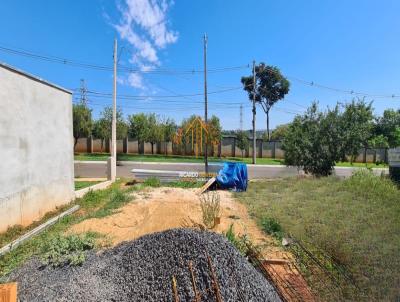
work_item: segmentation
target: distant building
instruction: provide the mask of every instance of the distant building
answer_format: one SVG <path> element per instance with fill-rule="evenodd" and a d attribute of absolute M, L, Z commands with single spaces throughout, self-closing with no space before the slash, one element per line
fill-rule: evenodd
<path fill-rule="evenodd" d="M 26 225 L 41 218 L 46 212 L 53 210 L 58 206 L 68 203 L 74 198 L 74 177 L 72 127 L 72 92 L 0 62 L 0 232 L 15 224 Z"/>

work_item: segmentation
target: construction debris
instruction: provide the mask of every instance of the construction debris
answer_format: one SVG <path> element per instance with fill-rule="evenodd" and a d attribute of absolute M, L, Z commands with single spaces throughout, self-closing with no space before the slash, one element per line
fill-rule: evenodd
<path fill-rule="evenodd" d="M 38 260 L 32 260 L 12 274 L 9 279 L 19 281 L 19 299 L 23 301 L 171 301 L 281 301 L 273 286 L 221 235 L 205 231 L 190 229 L 173 229 L 163 232 L 150 234 L 133 241 L 122 243 L 114 248 L 97 255 L 93 253 L 89 255 L 88 260 L 80 267 L 65 266 L 60 268 L 42 267 Z"/>

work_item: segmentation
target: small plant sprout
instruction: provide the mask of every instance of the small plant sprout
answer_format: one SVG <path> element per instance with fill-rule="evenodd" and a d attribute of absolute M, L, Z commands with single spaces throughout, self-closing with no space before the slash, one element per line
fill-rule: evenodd
<path fill-rule="evenodd" d="M 220 197 L 217 191 L 210 191 L 200 195 L 199 199 L 202 212 L 203 222 L 206 227 L 210 229 L 214 228 L 216 224 L 216 220 L 219 216 L 220 212 Z"/>

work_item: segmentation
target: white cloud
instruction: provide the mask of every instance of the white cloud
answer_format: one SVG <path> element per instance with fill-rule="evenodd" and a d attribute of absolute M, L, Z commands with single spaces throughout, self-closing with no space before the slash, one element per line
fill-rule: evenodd
<path fill-rule="evenodd" d="M 167 14 L 169 8 L 173 5 L 173 1 L 163 0 L 124 0 L 123 4 L 118 5 L 118 8 L 121 13 L 121 17 L 117 25 L 113 25 L 119 34 L 121 39 L 126 41 L 135 49 L 129 61 L 130 63 L 135 64 L 143 71 L 148 71 L 161 64 L 158 55 L 158 51 L 177 41 L 178 37 L 178 33 L 170 29 Z M 138 74 L 129 76 L 127 82 L 132 84 L 135 87 L 139 86 L 143 87 L 143 80 Z"/>
<path fill-rule="evenodd" d="M 132 74 L 129 74 L 127 81 L 129 85 L 135 88 L 142 89 L 146 88 L 145 87 L 143 83 L 143 79 L 139 74 L 135 73 L 130 73 Z"/>

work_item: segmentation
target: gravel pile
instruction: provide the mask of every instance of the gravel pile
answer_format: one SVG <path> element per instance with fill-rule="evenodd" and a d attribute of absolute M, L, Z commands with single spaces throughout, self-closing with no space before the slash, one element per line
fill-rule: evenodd
<path fill-rule="evenodd" d="M 163 232 L 150 234 L 130 242 L 125 242 L 98 255 L 91 253 L 85 263 L 80 267 L 73 267 L 69 266 L 60 268 L 42 267 L 38 260 L 32 260 L 11 275 L 9 279 L 19 281 L 19 296 L 21 301 L 155 301 L 174 301 L 172 286 L 172 275 L 176 278 L 180 301 L 194 301 L 194 295 L 188 263 L 192 260 L 197 289 L 202 294 L 201 301 L 216 301 L 212 285 L 211 273 L 208 265 L 206 253 L 211 257 L 223 301 L 281 301 L 270 283 L 243 257 L 236 250 L 222 235 L 189 229 L 174 229 Z"/>

